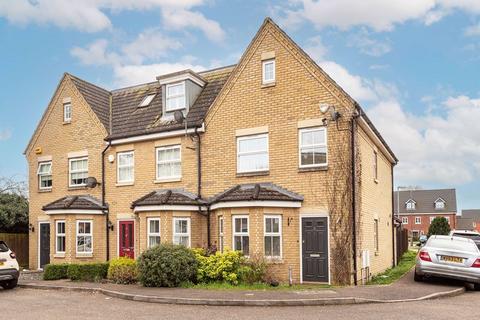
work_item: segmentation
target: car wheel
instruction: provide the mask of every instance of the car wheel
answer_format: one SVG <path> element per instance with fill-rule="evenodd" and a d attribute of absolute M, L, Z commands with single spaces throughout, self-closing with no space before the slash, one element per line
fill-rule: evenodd
<path fill-rule="evenodd" d="M 414 275 L 414 280 L 415 282 L 419 282 L 423 281 L 423 276 L 419 275 L 415 270 Z"/>
<path fill-rule="evenodd" d="M 6 281 L 2 282 L 0 285 L 6 290 L 15 288 L 17 286 L 18 280 L 16 279 L 8 281 Z"/>
<path fill-rule="evenodd" d="M 480 284 L 476 283 L 474 285 L 474 290 L 476 291 L 480 291 Z"/>

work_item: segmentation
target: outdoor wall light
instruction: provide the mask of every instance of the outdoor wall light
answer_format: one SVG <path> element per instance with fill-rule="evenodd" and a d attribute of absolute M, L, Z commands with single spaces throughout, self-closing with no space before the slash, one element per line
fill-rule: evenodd
<path fill-rule="evenodd" d="M 29 231 L 34 232 L 35 228 L 34 228 L 33 224 L 30 223 L 28 227 Z"/>
<path fill-rule="evenodd" d="M 110 221 L 108 221 L 107 226 L 107 228 L 111 231 L 115 230 L 114 229 L 114 224 Z"/>

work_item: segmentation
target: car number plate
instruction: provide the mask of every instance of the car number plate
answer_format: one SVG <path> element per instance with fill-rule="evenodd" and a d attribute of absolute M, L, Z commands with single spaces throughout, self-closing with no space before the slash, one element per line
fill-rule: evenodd
<path fill-rule="evenodd" d="M 446 262 L 463 263 L 463 258 L 459 257 L 449 256 L 441 256 L 441 260 Z"/>
<path fill-rule="evenodd" d="M 2 261 L 0 261 L 0 266 L 3 266 L 4 264 L 4 262 Z"/>

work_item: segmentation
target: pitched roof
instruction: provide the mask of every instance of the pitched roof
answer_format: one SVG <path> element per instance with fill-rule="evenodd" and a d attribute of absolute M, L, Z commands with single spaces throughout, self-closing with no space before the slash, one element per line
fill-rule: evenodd
<path fill-rule="evenodd" d="M 464 209 L 461 214 L 461 218 L 471 218 L 475 220 L 476 221 L 480 221 L 480 209 Z"/>
<path fill-rule="evenodd" d="M 303 196 L 285 189 L 272 183 L 256 183 L 254 184 L 242 184 L 236 185 L 216 195 L 209 200 L 210 204 L 214 203 L 232 201 L 282 201 L 303 201 Z"/>
<path fill-rule="evenodd" d="M 461 217 L 463 218 L 457 218 L 456 223 L 456 229 L 461 230 L 474 230 L 474 219 L 470 218 L 465 218 Z"/>
<path fill-rule="evenodd" d="M 80 210 L 102 210 L 108 207 L 103 207 L 101 201 L 94 197 L 89 195 L 74 195 L 72 196 L 66 196 L 62 198 L 56 200 L 42 207 L 42 210 L 46 211 L 49 210 L 79 209 Z"/>
<path fill-rule="evenodd" d="M 164 205 L 202 205 L 206 203 L 206 202 L 200 199 L 194 194 L 189 192 L 182 189 L 162 189 L 160 190 L 153 191 L 142 197 L 133 202 L 131 206 L 132 209 L 139 206 Z"/>
<path fill-rule="evenodd" d="M 436 189 L 432 190 L 409 190 L 395 191 L 394 196 L 394 209 L 395 213 L 398 213 L 398 209 L 401 214 L 418 213 L 436 213 L 457 212 L 456 191 L 455 189 Z M 435 209 L 435 201 L 440 198 L 445 201 L 445 206 L 443 210 Z M 405 203 L 410 200 L 416 201 L 415 210 L 407 210 L 405 204 Z"/>

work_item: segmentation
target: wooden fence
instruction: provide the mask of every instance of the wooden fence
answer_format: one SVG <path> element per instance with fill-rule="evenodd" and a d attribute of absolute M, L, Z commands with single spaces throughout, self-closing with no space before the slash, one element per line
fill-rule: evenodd
<path fill-rule="evenodd" d="M 397 253 L 396 251 L 397 257 L 397 263 L 399 262 L 401 257 L 408 249 L 409 244 L 408 239 L 408 229 L 398 228 L 397 231 L 396 235 L 397 237 L 396 241 L 397 247 Z"/>
<path fill-rule="evenodd" d="M 28 267 L 29 263 L 29 241 L 28 234 L 24 233 L 15 234 L 11 233 L 0 233 L 0 241 L 4 241 L 12 251 L 16 253 L 18 263 L 24 267 Z"/>

